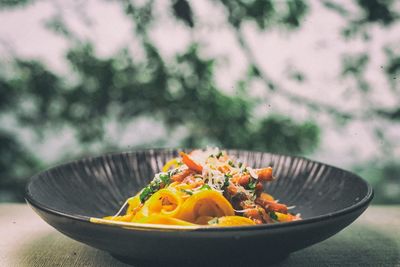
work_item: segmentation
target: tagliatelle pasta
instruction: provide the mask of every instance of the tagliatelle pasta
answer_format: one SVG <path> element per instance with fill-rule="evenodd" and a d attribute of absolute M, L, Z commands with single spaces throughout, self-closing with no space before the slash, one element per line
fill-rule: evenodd
<path fill-rule="evenodd" d="M 188 154 L 181 152 L 180 157 L 172 159 L 166 163 L 161 172 L 155 175 L 154 179 L 136 195 L 128 199 L 121 210 L 126 209 L 125 214 L 105 217 L 106 220 L 152 224 L 190 226 L 197 225 L 220 226 L 233 226 L 263 224 L 301 220 L 300 216 L 290 213 L 287 206 L 278 202 L 270 195 L 263 191 L 263 183 L 273 181 L 272 168 L 254 169 L 244 163 L 236 161 L 225 152 L 216 149 L 196 150 Z"/>
<path fill-rule="evenodd" d="M 217 218 L 228 216 L 232 216 L 235 214 L 232 206 L 229 202 L 221 193 L 211 190 L 205 190 L 196 193 L 192 195 L 184 202 L 177 215 L 177 218 L 193 223 L 203 224 L 205 222 L 210 220 L 203 219 L 206 218 L 210 219 Z"/>

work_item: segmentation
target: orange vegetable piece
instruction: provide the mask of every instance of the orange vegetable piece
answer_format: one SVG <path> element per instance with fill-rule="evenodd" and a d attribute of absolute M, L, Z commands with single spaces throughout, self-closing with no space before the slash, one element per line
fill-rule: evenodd
<path fill-rule="evenodd" d="M 183 171 L 174 175 L 171 177 L 173 181 L 177 182 L 181 182 L 188 176 L 193 172 L 189 169 L 187 169 Z"/>
<path fill-rule="evenodd" d="M 238 181 L 238 184 L 244 187 L 245 186 L 250 182 L 250 175 L 244 175 L 240 177 Z"/>
<path fill-rule="evenodd" d="M 287 214 L 288 210 L 286 205 L 274 202 L 275 201 L 272 201 L 260 198 L 258 198 L 254 201 L 258 204 L 262 206 L 268 211 L 275 211 Z"/>
<path fill-rule="evenodd" d="M 196 163 L 190 156 L 183 152 L 180 152 L 180 155 L 182 158 L 183 163 L 190 169 L 194 171 L 199 173 L 202 172 L 203 168 L 200 164 Z"/>
<path fill-rule="evenodd" d="M 272 171 L 273 171 L 271 167 L 266 167 L 268 168 L 264 168 L 256 170 L 256 172 L 258 176 L 258 180 L 263 181 L 269 181 L 273 180 L 273 178 Z"/>
<path fill-rule="evenodd" d="M 258 218 L 260 217 L 260 213 L 258 209 L 257 208 L 253 208 L 251 209 L 247 209 L 245 213 L 243 214 L 247 217 L 252 218 Z"/>
<path fill-rule="evenodd" d="M 230 195 L 234 195 L 237 194 L 238 190 L 236 187 L 237 186 L 231 185 L 230 184 L 227 188 L 228 191 Z"/>
<path fill-rule="evenodd" d="M 217 225 L 220 226 L 228 226 L 226 227 L 233 226 L 254 225 L 256 224 L 254 221 L 248 218 L 240 216 L 224 216 L 219 218 L 218 217 L 218 221 Z"/>
<path fill-rule="evenodd" d="M 227 173 L 231 170 L 230 169 L 227 165 L 221 165 L 223 166 L 219 166 L 218 169 L 218 170 L 223 173 Z"/>
<path fill-rule="evenodd" d="M 261 199 L 268 201 L 274 201 L 274 197 L 267 193 L 263 192 L 262 192 L 259 197 Z"/>
<path fill-rule="evenodd" d="M 261 182 L 257 182 L 256 187 L 255 185 L 255 190 L 257 194 L 260 194 L 263 190 L 263 184 Z"/>
<path fill-rule="evenodd" d="M 275 213 L 278 219 L 278 221 L 283 222 L 288 222 L 292 221 L 299 220 L 299 217 L 288 213 L 287 214 L 276 212 Z"/>

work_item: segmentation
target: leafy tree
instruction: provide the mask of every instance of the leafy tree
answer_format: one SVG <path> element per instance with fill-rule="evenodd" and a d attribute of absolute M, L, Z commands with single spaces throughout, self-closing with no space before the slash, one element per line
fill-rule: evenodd
<path fill-rule="evenodd" d="M 111 121 L 118 122 L 122 127 L 137 118 L 145 116 L 155 118 L 169 130 L 169 139 L 172 132 L 183 127 L 187 133 L 180 141 L 181 146 L 201 146 L 212 144 L 224 147 L 263 150 L 282 153 L 305 154 L 313 152 L 318 146 L 321 131 L 315 121 L 298 121 L 280 114 L 269 114 L 265 116 L 257 116 L 257 107 L 266 104 L 249 95 L 248 86 L 255 81 L 261 82 L 269 93 L 283 97 L 294 105 L 304 107 L 311 112 L 326 113 L 340 125 L 356 120 L 367 120 L 373 117 L 383 121 L 398 123 L 400 119 L 398 106 L 394 108 L 382 107 L 372 101 L 370 95 L 371 87 L 364 73 L 370 61 L 367 53 L 343 55 L 342 79 L 354 79 L 358 94 L 372 105 L 360 110 L 350 112 L 342 109 L 339 105 L 332 105 L 302 96 L 288 89 L 284 82 L 275 80 L 257 63 L 256 56 L 242 32 L 244 25 L 252 23 L 262 32 L 275 28 L 290 32 L 299 29 L 309 13 L 310 5 L 307 1 L 277 1 L 259 0 L 245 1 L 209 0 L 226 11 L 226 20 L 246 58 L 248 71 L 244 77 L 235 77 L 237 84 L 234 94 L 225 93 L 215 82 L 215 66 L 218 59 L 201 56 L 201 44 L 193 39 L 190 45 L 172 58 L 165 58 L 159 53 L 159 49 L 148 35 L 157 19 L 154 13 L 156 0 L 149 0 L 139 4 L 134 1 L 115 0 L 132 23 L 135 36 L 144 52 L 144 58 L 137 58 L 125 47 L 110 57 L 99 57 L 96 53 L 95 45 L 87 40 L 82 40 L 65 22 L 62 13 L 46 21 L 46 28 L 70 42 L 65 58 L 72 70 L 70 77 L 64 78 L 37 60 L 16 57 L 11 64 L 0 63 L 3 67 L 0 73 L 0 110 L 22 127 L 30 129 L 39 138 L 45 138 L 44 131 L 62 131 L 66 126 L 73 130 L 80 145 L 79 153 L 92 153 L 94 144 L 103 151 L 120 149 L 105 136 L 105 127 Z M 0 189 L 15 196 L 10 199 L 22 200 L 23 187 L 27 176 L 45 166 L 28 151 L 8 127 L 3 127 L 0 132 L 0 151 L 8 155 L 0 160 Z M 348 24 L 342 31 L 343 39 L 362 38 L 368 42 L 368 24 L 378 24 L 388 27 L 396 23 L 399 17 L 392 9 L 393 1 L 355 1 L 361 11 L 362 18 L 333 1 L 323 0 L 324 7 L 339 14 Z M 171 0 L 169 14 L 190 31 L 195 31 L 198 24 L 190 0 Z M 383 68 L 388 77 L 395 77 L 399 71 L 399 57 L 389 45 L 386 49 L 389 63 Z M 36 1 L 0 1 L 0 9 L 23 8 Z M 308 76 L 300 70 L 291 70 L 288 78 L 303 83 Z M 380 124 L 375 129 L 376 137 L 389 142 Z M 393 94 L 397 85 L 391 78 Z"/>

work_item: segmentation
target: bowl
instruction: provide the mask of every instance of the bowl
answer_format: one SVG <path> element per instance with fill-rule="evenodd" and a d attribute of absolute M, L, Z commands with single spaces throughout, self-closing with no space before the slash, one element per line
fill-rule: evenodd
<path fill-rule="evenodd" d="M 226 150 L 229 154 L 255 168 L 272 166 L 277 180 L 266 184 L 263 189 L 287 205 L 295 205 L 293 213 L 301 213 L 303 220 L 283 223 L 250 226 L 214 228 L 194 227 L 158 227 L 154 225 L 126 224 L 111 224 L 95 219 L 116 213 L 128 197 L 132 196 L 143 188 L 170 158 L 178 156 L 179 149 L 151 149 L 138 151 L 110 154 L 78 160 L 49 169 L 32 177 L 26 187 L 26 201 L 43 220 L 65 235 L 88 245 L 108 252 L 120 260 L 128 262 L 199 262 L 200 264 L 232 261 L 245 263 L 252 260 L 268 263 L 279 261 L 291 253 L 324 240 L 335 234 L 353 222 L 368 206 L 373 196 L 373 191 L 370 185 L 360 177 L 350 172 L 305 158 L 252 151 L 234 150 Z"/>

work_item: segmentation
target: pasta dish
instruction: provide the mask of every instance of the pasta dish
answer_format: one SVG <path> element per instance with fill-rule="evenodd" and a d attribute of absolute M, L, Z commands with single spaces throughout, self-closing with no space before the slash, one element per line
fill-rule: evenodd
<path fill-rule="evenodd" d="M 179 157 L 172 159 L 166 163 L 161 172 L 156 174 L 151 182 L 134 196 L 128 199 L 117 214 L 113 216 L 103 217 L 107 220 L 138 223 L 187 226 L 199 225 L 216 226 L 237 226 L 263 224 L 270 224 L 280 222 L 288 222 L 302 219 L 299 214 L 294 214 L 290 212 L 291 207 L 281 203 L 272 196 L 264 191 L 264 184 L 274 180 L 273 171 L 271 167 L 255 169 L 229 156 L 226 152 L 217 148 L 203 150 L 195 150 L 189 153 L 180 152 Z"/>

